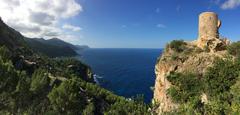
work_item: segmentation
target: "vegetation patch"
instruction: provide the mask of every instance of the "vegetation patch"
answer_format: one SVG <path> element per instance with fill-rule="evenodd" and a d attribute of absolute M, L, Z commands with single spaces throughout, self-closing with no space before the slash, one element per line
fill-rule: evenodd
<path fill-rule="evenodd" d="M 202 76 L 198 76 L 194 74 L 190 73 L 177 73 L 173 72 L 166 78 L 171 82 L 172 86 L 168 90 L 168 94 L 174 102 L 179 104 L 179 108 L 174 112 L 169 112 L 169 114 L 177 113 L 180 114 L 204 114 L 202 115 L 208 114 L 215 115 L 222 114 L 220 115 L 236 114 L 240 114 L 239 108 L 240 106 L 240 98 L 239 93 L 240 81 L 239 77 L 240 69 L 240 61 L 238 60 L 233 61 L 232 59 L 219 59 L 217 58 L 213 65 L 207 69 L 207 72 Z M 204 92 L 207 96 L 207 102 L 202 103 L 201 97 Z"/>
<path fill-rule="evenodd" d="M 184 73 L 178 73 L 172 72 L 168 77 L 167 75 L 167 79 L 171 82 L 173 86 L 172 87 L 168 89 L 168 94 L 172 97 L 173 101 L 179 103 L 183 103 L 188 101 L 192 98 L 199 97 L 199 96 L 202 92 L 202 80 L 196 75 L 191 73 L 187 73 L 183 74 Z"/>
<path fill-rule="evenodd" d="M 186 48 L 187 43 L 182 40 L 172 40 L 174 41 L 170 42 L 169 47 L 170 48 L 177 52 L 181 52 L 185 50 L 183 49 L 187 49 Z"/>
<path fill-rule="evenodd" d="M 240 57 L 240 41 L 236 42 L 235 42 L 228 46 L 227 49 L 228 53 L 234 56 L 239 57 Z"/>
<path fill-rule="evenodd" d="M 204 81 L 206 84 L 206 92 L 212 97 L 216 96 L 222 93 L 227 92 L 229 91 L 231 86 L 236 82 L 236 78 L 239 76 L 240 68 L 240 62 L 238 61 L 234 62 L 233 60 L 229 59 L 224 59 L 226 60 L 220 59 L 216 59 L 213 66 L 208 68 L 208 69 L 204 77 Z"/>
<path fill-rule="evenodd" d="M 25 54 L 19 58 L 17 52 L 11 52 L 12 56 L 7 47 L 0 47 L 0 114 L 6 115 L 13 114 L 36 115 L 40 114 L 43 115 L 56 115 L 60 114 L 75 115 L 95 115 L 93 114 L 100 115 L 104 114 L 115 115 L 147 115 L 151 113 L 148 110 L 149 106 L 143 102 L 143 98 L 139 99 L 140 98 L 129 100 L 120 96 L 118 96 L 109 91 L 104 89 L 97 85 L 93 83 L 92 77 L 88 77 L 89 72 L 90 68 L 84 64 L 79 61 L 72 58 L 68 59 L 53 59 L 46 57 L 37 54 L 29 56 Z M 37 64 L 29 65 L 24 65 L 26 60 L 29 62 L 33 61 Z"/>

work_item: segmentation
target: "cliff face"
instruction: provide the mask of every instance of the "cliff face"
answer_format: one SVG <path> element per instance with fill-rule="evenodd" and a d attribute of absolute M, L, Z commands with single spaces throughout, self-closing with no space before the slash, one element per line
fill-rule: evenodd
<path fill-rule="evenodd" d="M 160 114 L 163 112 L 168 112 L 178 108 L 178 104 L 173 102 L 170 96 L 169 97 L 167 92 L 171 85 L 171 83 L 167 80 L 167 76 L 172 72 L 188 73 L 192 73 L 196 74 L 200 76 L 204 76 L 204 74 L 209 66 L 211 66 L 216 58 L 223 58 L 227 54 L 226 50 L 226 46 L 230 43 L 227 39 L 221 39 L 219 36 L 218 30 L 221 24 L 216 13 L 210 12 L 206 12 L 199 15 L 199 39 L 191 42 L 178 41 L 176 40 L 167 45 L 164 52 L 159 59 L 156 64 L 155 69 L 156 78 L 155 82 L 154 95 L 154 99 L 159 105 L 156 111 Z M 207 102 L 207 97 L 203 92 L 202 97 L 202 102 Z"/>
<path fill-rule="evenodd" d="M 159 104 L 158 113 L 170 111 L 176 109 L 178 106 L 178 104 L 172 102 L 171 98 L 167 95 L 167 90 L 170 88 L 171 84 L 167 79 L 167 77 L 170 73 L 171 72 L 182 72 L 180 73 L 188 72 L 197 74 L 202 75 L 204 74 L 207 68 L 207 67 L 211 66 L 217 56 L 221 58 L 224 57 L 227 52 L 225 51 L 220 51 L 212 53 L 212 52 L 202 50 L 195 46 L 190 43 L 186 43 L 185 46 L 185 51 L 179 52 L 174 51 L 173 49 L 168 46 L 166 48 L 160 59 L 157 63 L 155 67 L 155 72 L 156 76 L 154 94 L 154 98 Z"/>

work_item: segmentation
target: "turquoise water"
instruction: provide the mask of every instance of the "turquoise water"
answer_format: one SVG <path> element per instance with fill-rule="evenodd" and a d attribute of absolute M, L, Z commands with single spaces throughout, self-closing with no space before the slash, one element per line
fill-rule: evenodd
<path fill-rule="evenodd" d="M 153 96 L 153 93 L 150 87 L 154 86 L 155 78 L 154 67 L 157 59 L 160 55 L 163 49 L 96 49 L 91 49 L 93 48 L 78 52 L 81 54 L 77 57 L 80 59 L 91 67 L 94 73 L 97 80 L 101 86 L 115 93 L 115 94 L 123 96 L 129 98 L 138 94 L 144 94 L 144 102 L 150 102 Z"/>

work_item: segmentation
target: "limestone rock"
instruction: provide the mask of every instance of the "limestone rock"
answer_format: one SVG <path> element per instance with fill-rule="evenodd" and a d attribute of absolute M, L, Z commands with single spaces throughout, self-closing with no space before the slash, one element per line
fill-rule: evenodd
<path fill-rule="evenodd" d="M 216 13 L 212 12 L 204 12 L 199 15 L 199 32 L 198 39 L 196 43 L 197 46 L 203 49 L 204 48 L 209 48 L 211 52 L 219 51 L 224 49 L 224 47 L 230 43 L 229 41 L 225 39 L 221 39 L 218 31 L 221 25 L 221 21 L 218 19 L 218 15 Z"/>
<path fill-rule="evenodd" d="M 157 113 L 161 114 L 164 112 L 168 112 L 177 109 L 179 105 L 173 102 L 170 96 L 168 96 L 167 91 L 171 86 L 171 83 L 167 80 L 167 76 L 172 72 L 182 72 L 180 73 L 190 72 L 199 75 L 203 77 L 208 67 L 212 65 L 216 57 L 223 58 L 227 55 L 226 46 L 231 42 L 226 39 L 220 39 L 219 36 L 218 30 L 221 25 L 221 21 L 219 21 L 216 13 L 210 12 L 205 12 L 199 15 L 199 35 L 197 40 L 190 42 L 186 42 L 185 49 L 181 52 L 177 52 L 173 50 L 169 47 L 166 47 L 163 53 L 155 66 L 155 72 L 156 76 L 154 92 L 154 99 L 159 105 L 156 111 Z M 208 103 L 207 97 L 203 92 L 201 98 L 203 103 Z M 206 51 L 205 49 L 206 48 L 210 51 Z"/>
<path fill-rule="evenodd" d="M 183 73 L 186 72 L 190 72 L 195 73 L 199 75 L 203 75 L 206 71 L 207 67 L 211 66 L 213 63 L 216 57 L 218 57 L 223 58 L 227 53 L 226 51 L 210 52 L 200 51 L 202 52 L 194 51 L 190 52 L 192 53 L 186 54 L 184 50 L 182 53 L 178 53 L 178 54 L 170 49 L 165 49 L 164 53 L 162 54 L 161 58 L 157 63 L 155 67 L 155 72 L 156 76 L 154 92 L 154 100 L 158 102 L 159 106 L 157 110 L 157 113 L 161 114 L 163 112 L 167 112 L 175 109 L 178 108 L 178 104 L 173 102 L 172 102 L 171 98 L 167 94 L 167 90 L 170 88 L 171 84 L 167 79 L 167 77 L 170 73 L 171 72 L 179 72 Z M 186 44 L 188 48 L 193 47 L 197 48 L 196 46 L 192 46 L 191 42 Z M 207 97 L 204 97 L 204 93 L 203 95 L 203 102 L 207 102 Z M 176 57 L 175 59 L 171 59 L 174 54 Z"/>

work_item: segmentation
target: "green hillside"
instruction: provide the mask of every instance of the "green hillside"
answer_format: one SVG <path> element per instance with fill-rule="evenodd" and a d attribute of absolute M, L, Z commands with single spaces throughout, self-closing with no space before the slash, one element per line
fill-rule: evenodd
<path fill-rule="evenodd" d="M 141 97 L 134 98 L 131 100 L 116 95 L 111 92 L 100 87 L 94 82 L 90 67 L 73 58 L 52 58 L 33 52 L 35 48 L 31 49 L 25 42 L 22 35 L 18 32 L 5 25 L 3 22 L 0 22 L 1 27 L 0 38 L 1 43 L 0 46 L 0 114 L 3 115 L 51 115 L 98 115 L 143 115 L 150 114 L 148 110 L 148 105 L 144 104 Z"/>
<path fill-rule="evenodd" d="M 76 56 L 77 54 L 73 48 L 70 46 L 74 46 L 68 43 L 64 44 L 54 44 L 52 41 L 48 40 L 33 38 L 24 38 L 24 39 L 31 48 L 35 51 L 46 55 L 50 57 L 65 57 Z"/>
<path fill-rule="evenodd" d="M 18 32 L 6 25 L 1 19 L 0 17 L 0 45 L 4 45 L 10 49 L 11 50 L 15 50 L 19 48 L 27 47 L 26 44 L 25 40 L 24 42 L 24 37 Z"/>

